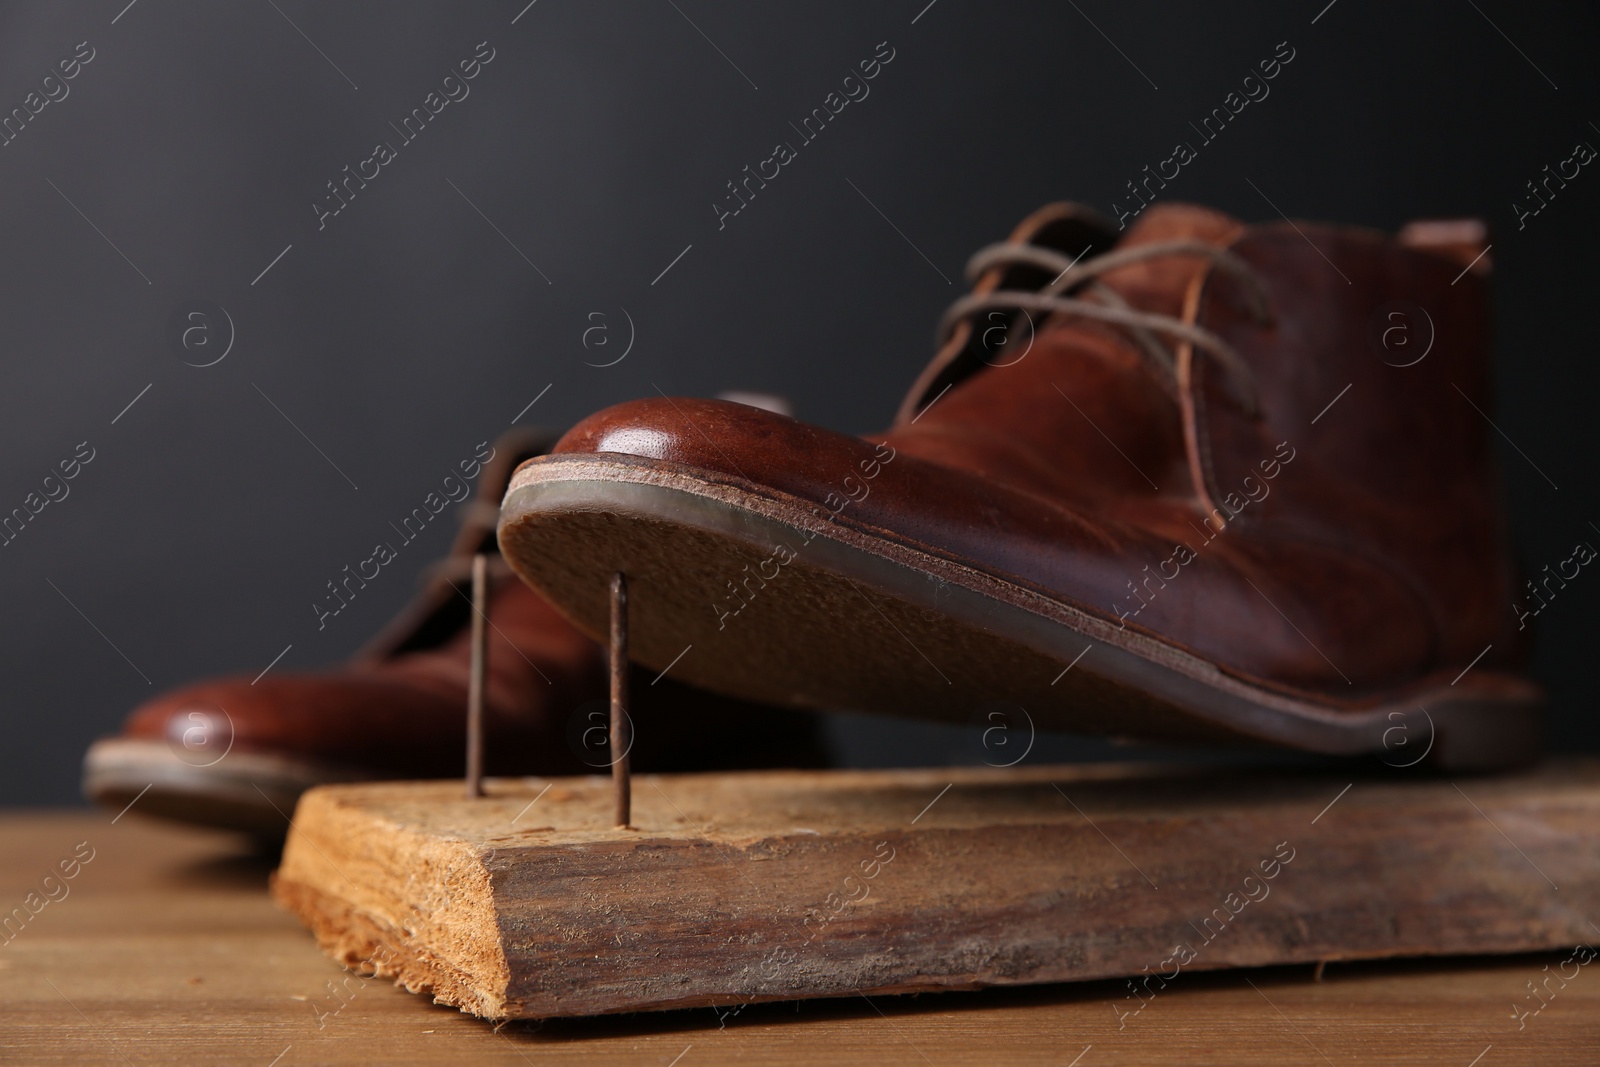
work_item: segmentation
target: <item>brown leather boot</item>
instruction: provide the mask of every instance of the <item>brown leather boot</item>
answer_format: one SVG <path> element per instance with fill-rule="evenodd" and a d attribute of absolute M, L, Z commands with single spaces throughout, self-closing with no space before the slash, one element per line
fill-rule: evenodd
<path fill-rule="evenodd" d="M 1038 726 L 1144 739 L 1252 741 L 1330 753 L 1380 752 L 1464 767 L 1522 762 L 1537 753 L 1539 690 L 1518 675 L 1526 650 L 1489 436 L 1489 334 L 1486 265 L 1466 226 L 1415 225 L 1398 239 L 1365 230 L 1307 223 L 1249 226 L 1202 207 L 1153 205 L 1124 235 L 1084 209 L 1061 204 L 1038 211 L 1007 241 L 974 257 L 975 290 L 947 315 L 942 346 L 883 437 L 861 440 L 735 404 L 664 398 L 619 405 L 591 417 L 515 474 L 504 506 L 500 540 L 512 566 L 590 634 L 602 629 L 609 572 L 629 574 L 635 659 L 745 699 L 968 719 L 994 699 L 1020 704 Z"/>
<path fill-rule="evenodd" d="M 85 757 L 84 792 L 96 802 L 119 809 L 138 798 L 135 812 L 247 830 L 267 838 L 282 835 L 299 793 L 315 784 L 363 779 L 448 777 L 463 774 L 466 699 L 470 660 L 470 562 L 476 552 L 490 553 L 485 741 L 486 772 L 505 775 L 597 773 L 608 767 L 604 738 L 591 727 L 609 720 L 602 648 L 568 624 L 542 597 L 514 577 L 498 554 L 494 531 L 500 497 L 516 464 L 547 449 L 552 436 L 529 432 L 507 434 L 496 442 L 449 557 L 434 569 L 419 597 L 345 667 L 324 673 L 217 679 L 164 694 L 134 710 L 119 736 L 95 742 Z M 823 751 L 810 716 L 759 709 L 640 671 L 632 679 L 633 767 L 646 771 L 822 765 Z"/>

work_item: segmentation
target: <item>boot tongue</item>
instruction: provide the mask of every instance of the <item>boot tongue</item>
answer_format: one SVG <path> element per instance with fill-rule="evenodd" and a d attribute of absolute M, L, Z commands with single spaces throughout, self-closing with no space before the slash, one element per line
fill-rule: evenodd
<path fill-rule="evenodd" d="M 1165 256 L 1109 271 L 1100 279 L 1140 310 L 1181 317 L 1188 288 L 1209 268 L 1209 261 L 1195 256 Z M 1221 247 L 1231 244 L 1244 230 L 1244 224 L 1228 215 L 1200 206 L 1181 203 L 1159 203 L 1146 209 L 1136 220 L 1116 247 L 1122 250 L 1155 243 L 1187 240 L 1203 242 Z"/>

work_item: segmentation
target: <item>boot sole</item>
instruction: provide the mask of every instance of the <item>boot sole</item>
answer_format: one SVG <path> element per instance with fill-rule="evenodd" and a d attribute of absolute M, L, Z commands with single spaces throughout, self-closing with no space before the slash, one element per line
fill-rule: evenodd
<path fill-rule="evenodd" d="M 190 824 L 242 831 L 267 841 L 283 839 L 299 795 L 312 786 L 328 783 L 365 780 L 371 777 L 349 769 L 263 753 L 231 752 L 211 766 L 194 766 L 179 759 L 163 741 L 110 737 L 93 743 L 84 757 L 83 792 L 89 800 L 108 808 Z"/>
<path fill-rule="evenodd" d="M 517 572 L 589 634 L 603 641 L 608 625 L 608 577 L 617 570 L 628 574 L 631 657 L 674 678 L 745 699 L 780 705 L 837 707 L 973 723 L 996 698 L 1019 705 L 1038 728 L 1142 741 L 1263 744 L 1329 754 L 1379 753 L 1393 766 L 1423 761 L 1447 769 L 1488 769 L 1526 764 L 1539 756 L 1541 690 L 1525 680 L 1484 671 L 1428 678 L 1405 688 L 1351 702 L 1255 682 L 1226 672 L 1180 647 L 1119 627 L 1062 602 L 937 556 L 803 501 L 665 462 L 565 457 L 526 464 L 514 476 L 501 512 L 501 550 Z"/>

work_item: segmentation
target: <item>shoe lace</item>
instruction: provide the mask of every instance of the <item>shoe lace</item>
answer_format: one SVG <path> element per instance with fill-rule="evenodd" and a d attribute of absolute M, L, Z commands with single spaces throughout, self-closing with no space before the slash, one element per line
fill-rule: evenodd
<path fill-rule="evenodd" d="M 1241 355 L 1215 333 L 1170 315 L 1139 310 L 1098 278 L 1107 272 L 1152 259 L 1180 256 L 1201 257 L 1241 284 L 1252 313 L 1262 323 L 1271 321 L 1266 293 L 1258 275 L 1244 260 L 1229 250 L 1196 240 L 1177 240 L 1152 243 L 1077 259 L 1038 245 L 1014 242 L 998 243 L 983 248 L 970 258 L 965 272 L 972 283 L 991 269 L 1025 265 L 1054 273 L 1054 279 L 1039 290 L 1001 289 L 971 293 L 954 302 L 940 321 L 939 341 L 942 348 L 962 321 L 977 313 L 999 310 L 1070 314 L 1128 328 L 1139 350 L 1165 382 L 1177 390 L 1177 356 L 1161 337 L 1188 343 L 1212 356 L 1225 371 L 1241 402 L 1253 417 L 1261 411 L 1256 378 Z"/>

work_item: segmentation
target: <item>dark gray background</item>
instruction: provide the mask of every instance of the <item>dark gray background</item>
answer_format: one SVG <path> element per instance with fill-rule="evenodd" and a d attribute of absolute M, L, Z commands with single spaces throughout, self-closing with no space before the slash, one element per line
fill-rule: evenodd
<path fill-rule="evenodd" d="M 927 357 L 938 312 L 961 293 L 963 260 L 1047 200 L 1081 199 L 1102 209 L 1285 39 L 1298 56 L 1165 193 L 1258 220 L 1288 215 L 1394 227 L 1415 216 L 1483 215 L 1496 229 L 1499 425 L 1559 489 L 1510 447 L 1502 449 L 1519 551 L 1535 571 L 1595 532 L 1594 318 L 1600 175 L 1588 168 L 1520 233 L 1511 206 L 1524 185 L 1583 139 L 1600 146 L 1591 5 L 1498 0 L 1194 2 L 977 3 L 973 0 L 753 4 L 714 0 L 522 0 L 425 5 L 102 0 L 6 6 L 0 17 L 0 111 L 10 111 L 81 40 L 97 55 L 0 156 L 0 511 L 9 511 L 85 439 L 97 457 L 0 557 L 4 699 L 0 803 L 72 802 L 82 749 L 146 696 L 204 674 L 259 671 L 290 644 L 276 671 L 331 664 L 350 652 L 411 594 L 414 574 L 449 543 L 440 522 L 321 633 L 309 605 L 341 567 L 549 386 L 523 421 L 561 427 L 608 403 L 655 392 L 703 396 L 734 387 L 787 393 L 803 418 L 855 432 L 880 428 Z M 1598 578 L 1576 581 L 1542 616 L 1537 674 L 1553 691 L 1553 731 L 1561 748 L 1594 747 L 1600 736 L 1591 712 Z M 883 40 L 897 52 L 870 89 L 721 233 L 711 204 Z M 483 40 L 497 53 L 460 104 L 452 104 L 321 233 L 310 205 Z M 211 368 L 186 367 L 164 337 L 171 312 L 194 297 L 224 306 L 237 328 L 233 351 Z M 942 755 L 947 733 L 882 723 L 838 729 L 852 760 Z M 638 328 L 633 353 L 607 370 L 580 341 L 596 310 L 620 330 L 624 307 Z"/>

